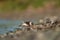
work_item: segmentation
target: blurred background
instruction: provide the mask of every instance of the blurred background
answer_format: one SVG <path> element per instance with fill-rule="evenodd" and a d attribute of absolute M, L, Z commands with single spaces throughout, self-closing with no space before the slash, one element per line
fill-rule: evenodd
<path fill-rule="evenodd" d="M 21 24 L 23 21 L 29 20 L 32 21 L 36 23 L 40 18 L 43 18 L 47 16 L 59 16 L 60 17 L 60 0 L 0 0 L 0 34 L 3 34 L 11 30 L 13 30 L 14 31 L 15 30 L 14 28 L 18 27 L 19 24 Z M 43 33 L 42 32 L 34 33 L 35 32 L 25 33 L 26 35 L 23 35 L 20 37 L 21 38 L 21 40 L 60 40 L 60 32 L 52 31 L 51 29 L 50 31 L 44 32 Z M 19 38 L 15 39 L 14 40 L 19 40 Z M 9 38 L 6 39 L 6 40 L 9 40 Z M 1 39 L 1 40 L 5 40 L 5 39 Z M 36 37 L 36 38 L 35 38 Z M 13 39 L 12 40 L 13 40 Z"/>
<path fill-rule="evenodd" d="M 12 19 L 16 20 L 19 19 L 17 20 L 22 19 L 32 19 L 35 18 L 33 19 L 37 18 L 38 19 L 45 16 L 51 16 L 56 15 L 60 16 L 59 13 L 60 15 L 60 0 L 0 0 L 0 19 L 10 19 L 8 20 Z"/>

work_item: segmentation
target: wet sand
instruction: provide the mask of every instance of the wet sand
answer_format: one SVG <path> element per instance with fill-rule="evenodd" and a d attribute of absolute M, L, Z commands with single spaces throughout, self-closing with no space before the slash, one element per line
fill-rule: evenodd
<path fill-rule="evenodd" d="M 41 31 L 35 32 L 31 31 L 27 32 L 27 30 L 25 33 L 25 31 L 20 34 L 18 35 L 20 36 L 15 35 L 14 37 L 7 36 L 3 38 L 0 38 L 0 40 L 58 40 L 56 39 L 60 40 L 59 37 L 60 39 L 60 31 L 53 30 L 50 30 L 46 31 Z"/>

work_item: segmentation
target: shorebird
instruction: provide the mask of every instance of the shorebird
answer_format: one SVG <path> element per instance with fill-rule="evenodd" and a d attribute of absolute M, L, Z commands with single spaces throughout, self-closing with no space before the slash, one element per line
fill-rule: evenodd
<path fill-rule="evenodd" d="M 25 21 L 27 22 L 23 22 L 21 26 L 22 26 L 22 30 L 27 31 L 31 30 L 32 25 L 33 27 L 33 22 L 29 21 Z"/>
<path fill-rule="evenodd" d="M 58 17 L 54 16 L 52 17 L 50 17 L 51 25 L 51 27 L 49 28 L 55 29 L 55 28 L 58 23 Z"/>
<path fill-rule="evenodd" d="M 23 22 L 22 26 L 29 26 L 33 25 L 33 22 L 27 21 L 25 22 Z"/>
<path fill-rule="evenodd" d="M 58 17 L 54 16 L 50 16 L 52 17 L 47 17 L 44 19 L 44 23 L 46 26 L 46 28 L 50 29 L 48 28 L 53 29 L 54 29 L 58 23 Z"/>

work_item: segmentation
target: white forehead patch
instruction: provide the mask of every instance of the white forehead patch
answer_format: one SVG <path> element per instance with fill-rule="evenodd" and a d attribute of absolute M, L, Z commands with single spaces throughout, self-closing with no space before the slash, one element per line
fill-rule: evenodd
<path fill-rule="evenodd" d="M 22 26 L 29 26 L 25 23 L 23 23 Z"/>

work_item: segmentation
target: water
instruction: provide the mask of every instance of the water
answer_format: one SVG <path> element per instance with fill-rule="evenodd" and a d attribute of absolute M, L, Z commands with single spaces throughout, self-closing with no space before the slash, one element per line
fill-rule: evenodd
<path fill-rule="evenodd" d="M 19 26 L 24 20 L 1 20 L 0 18 L 0 34 L 3 34 L 9 31 L 15 31 L 15 28 Z M 32 21 L 36 23 L 36 21 L 32 20 L 30 20 L 28 21 Z M 26 20 L 25 19 L 25 21 L 26 21 Z"/>
<path fill-rule="evenodd" d="M 0 34 L 3 34 L 11 30 L 12 31 L 14 31 L 16 27 L 19 27 L 17 26 L 23 22 L 19 20 L 0 20 Z"/>

